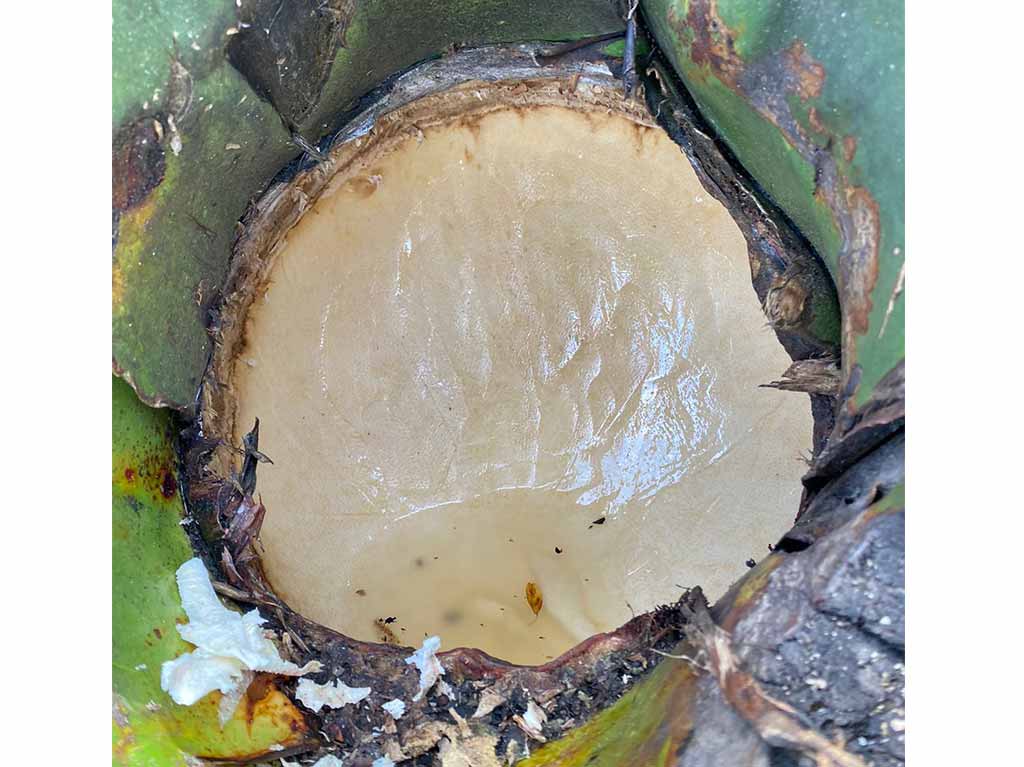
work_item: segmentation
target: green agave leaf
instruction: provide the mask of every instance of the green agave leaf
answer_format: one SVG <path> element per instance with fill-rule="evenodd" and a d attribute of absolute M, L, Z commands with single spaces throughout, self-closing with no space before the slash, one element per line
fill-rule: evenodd
<path fill-rule="evenodd" d="M 239 8 L 232 0 L 118 0 L 114 5 L 113 115 L 115 130 L 113 150 L 113 369 L 131 383 L 146 403 L 182 409 L 192 405 L 210 349 L 206 328 L 207 311 L 224 285 L 235 228 L 250 202 L 281 168 L 302 153 L 292 139 L 293 130 L 313 144 L 332 129 L 341 114 L 388 77 L 455 45 L 480 45 L 523 40 L 572 40 L 620 30 L 623 26 L 612 3 L 593 0 L 506 2 L 502 0 L 380 0 L 285 3 L 249 0 Z"/>
<path fill-rule="evenodd" d="M 305 720 L 284 694 L 270 686 L 260 685 L 258 700 L 244 699 L 235 715 L 222 730 L 218 722 L 219 693 L 213 693 L 192 707 L 177 706 L 160 687 L 160 664 L 192 649 L 179 635 L 175 626 L 186 620 L 180 606 L 175 577 L 177 566 L 194 555 L 181 525 L 183 508 L 176 484 L 168 413 L 145 407 L 124 381 L 115 378 L 113 382 L 113 515 L 112 522 L 113 596 L 113 755 L 115 764 L 160 767 L 185 764 L 184 753 L 219 758 L 241 758 L 266 753 L 271 744 L 293 747 L 305 741 Z"/>
<path fill-rule="evenodd" d="M 904 357 L 904 24 L 902 3 L 874 0 L 851 4 L 828 0 L 643 0 L 644 13 L 653 33 L 704 114 L 746 168 L 816 247 L 835 277 L 843 306 L 843 357 L 847 379 L 860 367 L 855 404 L 866 402 L 878 381 Z"/>
<path fill-rule="evenodd" d="M 226 276 L 229 253 L 237 222 L 244 213 L 249 197 L 295 154 L 288 135 L 272 107 L 255 96 L 243 78 L 224 62 L 203 80 L 193 84 L 189 110 L 173 120 L 166 114 L 142 120 L 147 128 L 158 122 L 163 127 L 141 135 L 134 134 L 136 154 L 115 152 L 115 199 L 122 184 L 125 187 L 115 208 L 115 247 L 113 252 L 113 348 L 115 365 L 150 404 L 186 407 L 193 402 L 210 349 L 205 313 L 214 302 Z M 163 133 L 152 156 L 157 157 L 133 175 L 129 162 L 118 157 L 136 156 L 140 141 L 157 142 L 156 134 Z M 145 178 L 154 166 L 160 170 L 147 192 Z"/>
<path fill-rule="evenodd" d="M 226 39 L 225 33 L 234 23 L 236 11 L 234 0 L 133 0 L 129 2 L 115 2 L 112 6 L 112 115 L 114 128 L 142 114 L 168 110 L 170 101 L 175 97 L 174 88 L 168 88 L 175 60 L 196 79 L 221 62 Z"/>
<path fill-rule="evenodd" d="M 632 688 L 614 704 L 560 739 L 544 746 L 519 764 L 528 767 L 555 765 L 562 767 L 665 767 L 673 765 L 692 728 L 691 710 L 697 677 L 686 662 L 661 662 L 648 676 Z"/>

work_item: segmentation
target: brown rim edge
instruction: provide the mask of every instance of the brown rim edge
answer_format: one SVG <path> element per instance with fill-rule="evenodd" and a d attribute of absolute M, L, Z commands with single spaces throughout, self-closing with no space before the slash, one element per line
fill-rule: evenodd
<path fill-rule="evenodd" d="M 202 386 L 200 420 L 183 436 L 183 484 L 190 513 L 199 524 L 190 526 L 195 548 L 221 579 L 217 590 L 241 603 L 257 606 L 282 637 L 285 654 L 301 663 L 314 658 L 324 663 L 326 678 L 343 678 L 348 685 L 373 687 L 375 695 L 410 700 L 417 688 L 418 674 L 404 663 L 410 648 L 357 641 L 303 618 L 275 595 L 260 565 L 258 534 L 264 508 L 253 500 L 256 456 L 232 448 L 235 406 L 230 389 L 234 361 L 245 346 L 245 315 L 266 279 L 290 229 L 332 184 L 341 183 L 399 143 L 429 127 L 458 120 L 475 120 L 494 110 L 557 106 L 583 111 L 614 111 L 647 128 L 658 129 L 658 123 L 641 100 L 623 101 L 620 84 L 603 62 L 584 59 L 537 62 L 536 51 L 519 47 L 466 52 L 410 71 L 379 101 L 356 117 L 337 139 L 325 160 L 268 189 L 250 208 L 235 246 L 226 299 L 211 333 L 216 346 Z M 673 649 L 684 637 L 683 606 L 705 605 L 701 592 L 685 592 L 677 604 L 638 616 L 616 631 L 591 637 L 549 663 L 534 667 L 510 665 L 476 649 L 460 648 L 442 653 L 448 692 L 434 695 L 430 706 L 412 707 L 396 728 L 381 711 L 325 710 L 317 718 L 320 732 L 358 758 L 386 752 L 411 758 L 433 749 L 446 732 L 437 719 L 449 707 L 471 717 L 486 690 L 500 703 L 479 718 L 495 731 L 524 709 L 527 698 L 543 704 L 570 690 L 600 691 L 584 704 L 574 695 L 565 716 L 577 722 L 608 706 L 626 690 L 623 674 L 638 680 L 660 660 L 657 652 Z M 704 188 L 725 204 L 748 240 L 754 288 L 764 305 L 773 280 L 805 255 L 789 253 L 791 243 L 722 156 L 694 151 L 670 132 L 696 169 Z M 832 408 L 815 408 L 815 452 L 830 423 Z M 775 328 L 794 360 L 811 356 L 821 349 L 786 342 L 786 329 Z M 775 232 L 770 248 L 765 248 L 766 233 Z M 755 205 L 736 200 L 747 194 Z"/>

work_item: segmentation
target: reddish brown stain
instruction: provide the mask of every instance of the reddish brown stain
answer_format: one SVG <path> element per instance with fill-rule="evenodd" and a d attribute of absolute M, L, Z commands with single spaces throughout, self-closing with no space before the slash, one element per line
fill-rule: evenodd
<path fill-rule="evenodd" d="M 164 152 L 161 146 L 163 127 L 155 118 L 146 117 L 124 127 L 114 136 L 112 151 L 112 208 L 116 211 L 124 212 L 141 203 L 163 179 L 166 165 Z"/>
<path fill-rule="evenodd" d="M 653 130 L 647 126 L 637 123 L 633 123 L 632 125 L 635 148 L 638 155 L 642 153 L 646 138 Z"/>
<path fill-rule="evenodd" d="M 124 457 L 114 469 L 114 481 L 122 490 L 140 499 L 148 495 L 152 501 L 170 500 L 176 497 L 178 486 L 172 464 L 172 458 L 164 451 L 148 453 L 132 453 Z M 131 464 L 126 465 L 130 460 Z"/>
<path fill-rule="evenodd" d="M 691 0 L 685 23 L 680 20 L 674 11 L 670 11 L 669 22 L 680 31 L 685 30 L 693 38 L 690 49 L 692 59 L 695 64 L 709 67 L 720 79 L 734 88 L 745 66 L 735 50 L 735 34 L 719 19 L 716 0 Z"/>
<path fill-rule="evenodd" d="M 853 162 L 857 147 L 857 140 L 855 136 L 847 135 L 842 139 L 843 155 L 846 162 L 849 163 Z"/>
<path fill-rule="evenodd" d="M 869 316 L 873 305 L 871 294 L 877 282 L 879 269 L 880 225 L 878 203 L 864 187 L 849 187 L 845 190 L 845 208 L 848 216 L 842 220 L 844 240 L 839 259 L 840 277 L 840 288 L 843 299 L 844 317 L 848 329 L 857 334 L 867 333 L 869 326 Z"/>
<path fill-rule="evenodd" d="M 158 639 L 162 639 L 162 632 L 160 628 L 155 628 L 153 629 L 153 633 L 157 638 Z"/>
<path fill-rule="evenodd" d="M 346 185 L 347 188 L 362 199 L 370 198 L 377 190 L 380 180 L 380 176 L 371 173 L 369 176 L 360 176 L 352 179 Z"/>
<path fill-rule="evenodd" d="M 814 59 L 806 50 L 805 42 L 796 39 L 784 54 L 789 69 L 796 77 L 796 91 L 802 100 L 820 97 L 825 81 L 825 70 L 822 64 Z"/>
<path fill-rule="evenodd" d="M 256 714 L 257 706 L 267 698 L 274 690 L 273 684 L 270 676 L 262 674 L 257 674 L 247 689 L 245 694 L 246 710 L 246 719 L 247 727 L 251 730 Z"/>
<path fill-rule="evenodd" d="M 161 475 L 160 491 L 164 498 L 169 499 L 173 498 L 176 494 L 177 490 L 177 483 L 172 472 L 168 469 L 162 469 Z"/>
<path fill-rule="evenodd" d="M 815 132 L 824 134 L 828 132 L 827 127 L 821 119 L 817 109 L 815 107 L 811 107 L 808 112 L 808 121 L 811 127 Z"/>
<path fill-rule="evenodd" d="M 474 141 L 478 141 L 480 136 L 482 115 L 465 115 L 458 118 L 454 125 L 466 129 L 471 135 Z"/>
<path fill-rule="evenodd" d="M 737 54 L 735 44 L 737 33 L 727 27 L 718 15 L 716 0 L 691 0 L 685 20 L 669 10 L 669 22 L 683 41 L 689 41 L 691 59 L 695 64 L 705 67 L 780 131 L 785 138 L 815 169 L 815 197 L 829 209 L 841 237 L 838 285 L 843 304 L 845 363 L 853 363 L 856 352 L 855 336 L 867 333 L 872 303 L 870 296 L 877 280 L 880 227 L 878 204 L 866 188 L 855 186 L 838 165 L 840 158 L 852 163 L 857 148 L 856 136 L 834 136 L 818 111 L 809 104 L 807 126 L 803 125 L 789 105 L 788 96 L 795 95 L 802 103 L 822 97 L 826 76 L 825 67 L 811 55 L 803 41 L 795 40 L 784 50 L 769 54 L 747 65 Z M 743 74 L 749 69 L 757 69 L 758 92 L 750 92 L 751 84 L 744 82 Z M 811 136 L 812 132 L 827 139 L 825 152 Z"/>

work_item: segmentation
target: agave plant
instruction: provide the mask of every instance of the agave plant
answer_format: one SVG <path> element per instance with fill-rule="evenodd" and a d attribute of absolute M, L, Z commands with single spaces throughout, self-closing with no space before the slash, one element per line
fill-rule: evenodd
<path fill-rule="evenodd" d="M 561 4 L 408 0 L 148 2 L 114 2 L 113 165 L 113 761 L 165 765 L 217 762 L 486 765 L 900 764 L 903 760 L 903 311 L 903 16 L 894 4 L 757 0 L 575 0 Z"/>

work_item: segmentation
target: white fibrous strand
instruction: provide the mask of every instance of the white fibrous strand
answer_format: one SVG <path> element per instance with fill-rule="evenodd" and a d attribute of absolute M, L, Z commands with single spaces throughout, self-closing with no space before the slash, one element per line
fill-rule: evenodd
<path fill-rule="evenodd" d="M 358 703 L 368 697 L 371 691 L 369 687 L 357 688 L 349 687 L 339 679 L 332 684 L 319 684 L 308 679 L 301 679 L 298 684 L 296 696 L 301 703 L 314 712 L 319 712 L 321 708 L 341 708 L 346 705 Z"/>
<path fill-rule="evenodd" d="M 424 640 L 422 647 L 411 656 L 405 659 L 406 664 L 416 666 L 420 673 L 418 693 L 411 699 L 415 702 L 419 700 L 430 690 L 445 671 L 440 661 L 436 656 L 436 652 L 440 647 L 441 641 L 438 636 L 433 636 Z"/>

